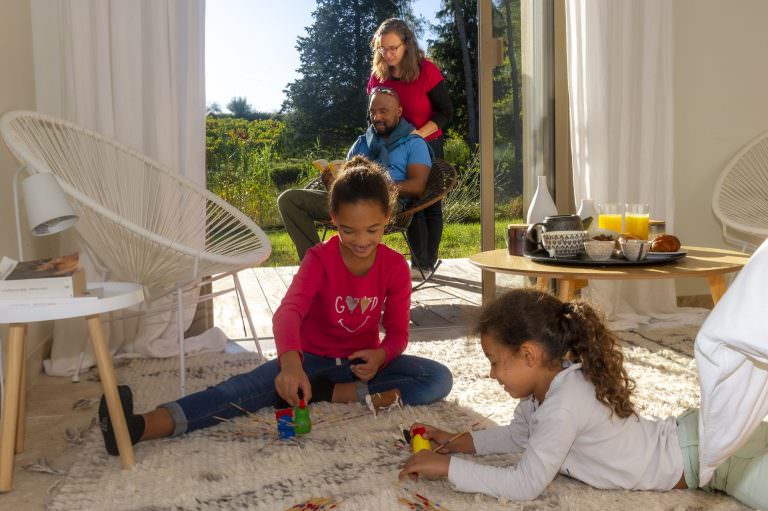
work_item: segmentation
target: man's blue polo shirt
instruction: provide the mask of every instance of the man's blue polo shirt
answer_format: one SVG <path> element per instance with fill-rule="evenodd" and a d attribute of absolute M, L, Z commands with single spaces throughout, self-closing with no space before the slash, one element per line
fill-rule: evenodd
<path fill-rule="evenodd" d="M 388 152 L 389 160 L 387 167 L 391 177 L 395 183 L 404 181 L 408 178 L 407 173 L 407 166 L 410 164 L 421 164 L 431 168 L 432 162 L 427 144 L 423 138 L 417 135 L 408 136 L 395 147 Z M 350 149 L 347 155 L 348 160 L 357 155 L 361 155 L 370 158 L 368 146 L 365 135 L 361 135 L 356 141 Z M 383 162 L 374 159 L 377 163 L 381 164 Z"/>

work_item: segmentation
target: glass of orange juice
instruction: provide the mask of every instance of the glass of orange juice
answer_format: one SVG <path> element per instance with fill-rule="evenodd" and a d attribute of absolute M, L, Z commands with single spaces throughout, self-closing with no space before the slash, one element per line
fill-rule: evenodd
<path fill-rule="evenodd" d="M 625 217 L 625 223 L 626 231 L 631 234 L 642 240 L 648 240 L 649 220 L 649 208 L 648 204 L 626 204 Z"/>
<path fill-rule="evenodd" d="M 623 214 L 622 205 L 617 203 L 609 203 L 605 204 L 600 204 L 599 206 L 598 227 L 604 229 L 608 229 L 618 233 L 622 233 L 622 218 Z"/>

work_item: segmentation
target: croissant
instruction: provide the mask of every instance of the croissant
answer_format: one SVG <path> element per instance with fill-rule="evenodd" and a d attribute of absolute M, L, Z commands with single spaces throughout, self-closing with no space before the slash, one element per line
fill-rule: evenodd
<path fill-rule="evenodd" d="M 651 252 L 677 252 L 680 248 L 681 244 L 678 238 L 672 235 L 668 234 L 664 234 L 656 237 L 652 242 L 651 248 Z"/>

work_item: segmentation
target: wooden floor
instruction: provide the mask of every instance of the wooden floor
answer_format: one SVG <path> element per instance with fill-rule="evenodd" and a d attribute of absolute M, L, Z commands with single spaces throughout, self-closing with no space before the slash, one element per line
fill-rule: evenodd
<path fill-rule="evenodd" d="M 442 262 L 435 276 L 426 284 L 412 294 L 411 319 L 411 338 L 446 338 L 463 336 L 481 304 L 480 271 L 466 259 L 447 259 Z M 268 340 L 272 338 L 271 317 L 279 305 L 298 267 L 260 267 L 242 271 L 239 275 L 259 339 Z M 249 337 L 246 319 L 241 314 L 235 293 L 228 293 L 214 299 L 214 322 L 232 339 Z M 497 275 L 497 284 L 503 288 L 523 286 L 523 277 Z M 232 279 L 223 279 L 214 285 L 214 292 L 233 287 Z"/>

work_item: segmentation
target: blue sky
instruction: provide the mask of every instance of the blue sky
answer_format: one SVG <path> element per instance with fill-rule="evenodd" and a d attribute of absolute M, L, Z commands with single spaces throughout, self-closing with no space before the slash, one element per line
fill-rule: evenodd
<path fill-rule="evenodd" d="M 217 102 L 223 108 L 235 96 L 245 96 L 254 109 L 261 111 L 275 111 L 279 109 L 284 98 L 282 90 L 290 82 L 296 79 L 299 59 L 295 46 L 297 36 L 305 34 L 305 28 L 313 23 L 311 13 L 315 8 L 316 0 L 210 0 L 206 4 L 206 103 Z M 442 0 L 413 0 L 414 11 L 432 22 Z"/>

